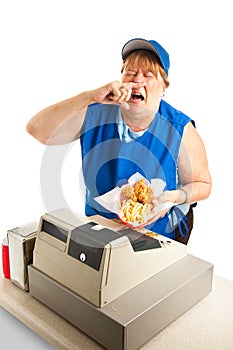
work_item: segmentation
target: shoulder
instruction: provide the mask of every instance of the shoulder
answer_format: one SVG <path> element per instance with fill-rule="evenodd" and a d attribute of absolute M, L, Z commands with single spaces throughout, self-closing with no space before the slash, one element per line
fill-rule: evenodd
<path fill-rule="evenodd" d="M 96 121 L 101 120 L 105 120 L 103 119 L 108 118 L 108 122 L 112 117 L 113 120 L 117 119 L 115 117 L 119 110 L 119 105 L 107 104 L 94 103 L 94 104 L 89 105 L 87 110 L 86 117 L 87 118 L 95 119 Z"/>
<path fill-rule="evenodd" d="M 119 107 L 119 105 L 94 103 L 88 106 L 85 118 L 82 129 L 82 133 L 83 133 L 87 130 L 93 129 L 93 128 L 105 125 L 107 123 L 115 123 L 116 121 L 116 116 L 118 115 Z"/>
<path fill-rule="evenodd" d="M 94 103 L 90 105 L 89 105 L 87 109 L 86 117 L 93 117 L 94 115 L 94 119 L 97 120 L 100 118 L 103 119 L 107 117 L 108 119 L 108 121 L 111 116 L 115 117 L 119 110 L 119 106 L 118 105 L 110 104 Z"/>
<path fill-rule="evenodd" d="M 110 112 L 115 111 L 119 110 L 119 106 L 114 104 L 108 104 L 94 103 L 89 105 L 88 106 L 88 112 L 103 113 L 112 113 Z"/>
<path fill-rule="evenodd" d="M 196 150 L 196 146 L 199 145 L 202 147 L 204 144 L 202 139 L 198 132 L 192 123 L 188 123 L 185 127 L 183 137 L 183 142 L 187 149 L 187 145 L 190 145 L 190 148 Z"/>
<path fill-rule="evenodd" d="M 166 101 L 162 100 L 160 104 L 159 112 L 163 118 L 164 118 L 173 124 L 184 126 L 190 122 L 195 126 L 195 123 L 193 119 L 188 116 L 184 113 L 177 109 L 173 107 L 168 103 Z"/>

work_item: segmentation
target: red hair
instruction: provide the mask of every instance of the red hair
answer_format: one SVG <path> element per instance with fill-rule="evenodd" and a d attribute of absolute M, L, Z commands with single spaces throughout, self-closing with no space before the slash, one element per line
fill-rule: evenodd
<path fill-rule="evenodd" d="M 123 62 L 122 66 L 121 73 L 123 73 L 128 69 L 133 69 L 136 67 L 141 67 L 144 71 L 148 72 L 148 71 L 152 72 L 157 79 L 158 75 L 158 71 L 159 72 L 163 80 L 166 87 L 167 88 L 168 87 L 170 83 L 168 79 L 168 77 L 165 71 L 161 66 L 159 59 L 153 52 L 146 50 L 136 50 L 129 54 Z"/>

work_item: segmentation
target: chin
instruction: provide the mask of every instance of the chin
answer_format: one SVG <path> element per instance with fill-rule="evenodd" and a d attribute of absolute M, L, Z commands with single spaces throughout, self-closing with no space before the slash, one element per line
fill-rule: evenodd
<path fill-rule="evenodd" d="M 129 112 L 133 113 L 133 114 L 141 116 L 146 115 L 153 113 L 154 112 L 143 103 L 131 103 L 130 101 L 129 105 L 130 109 L 129 107 Z"/>

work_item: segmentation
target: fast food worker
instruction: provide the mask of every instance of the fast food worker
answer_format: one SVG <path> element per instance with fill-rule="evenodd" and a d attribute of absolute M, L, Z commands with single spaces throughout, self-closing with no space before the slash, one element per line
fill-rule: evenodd
<path fill-rule="evenodd" d="M 86 191 L 85 212 L 87 216 L 98 214 L 111 219 L 117 218 L 115 214 L 109 212 L 93 199 L 103 194 L 118 186 L 124 184 L 131 175 L 138 172 L 149 180 L 153 178 L 162 178 L 166 184 L 165 190 L 157 200 L 161 203 L 168 201 L 175 202 L 174 206 L 168 210 L 163 210 L 160 215 L 146 227 L 167 237 L 187 244 L 193 225 L 193 207 L 198 201 L 206 199 L 211 191 L 211 177 L 208 167 L 208 162 L 204 144 L 194 125 L 194 121 L 189 117 L 169 104 L 164 99 L 164 94 L 169 85 L 168 74 L 170 63 L 169 54 L 157 41 L 135 38 L 128 41 L 122 48 L 122 56 L 121 79 L 91 90 L 83 92 L 45 108 L 30 119 L 27 125 L 27 132 L 44 144 L 49 145 L 66 144 L 80 138 L 82 158 L 82 167 Z"/>

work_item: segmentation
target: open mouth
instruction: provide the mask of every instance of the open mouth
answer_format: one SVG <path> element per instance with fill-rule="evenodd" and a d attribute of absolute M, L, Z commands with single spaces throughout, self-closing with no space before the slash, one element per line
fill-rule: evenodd
<path fill-rule="evenodd" d="M 133 99 L 131 100 L 138 101 L 144 101 L 145 99 L 143 95 L 139 93 L 132 93 L 131 98 Z"/>

